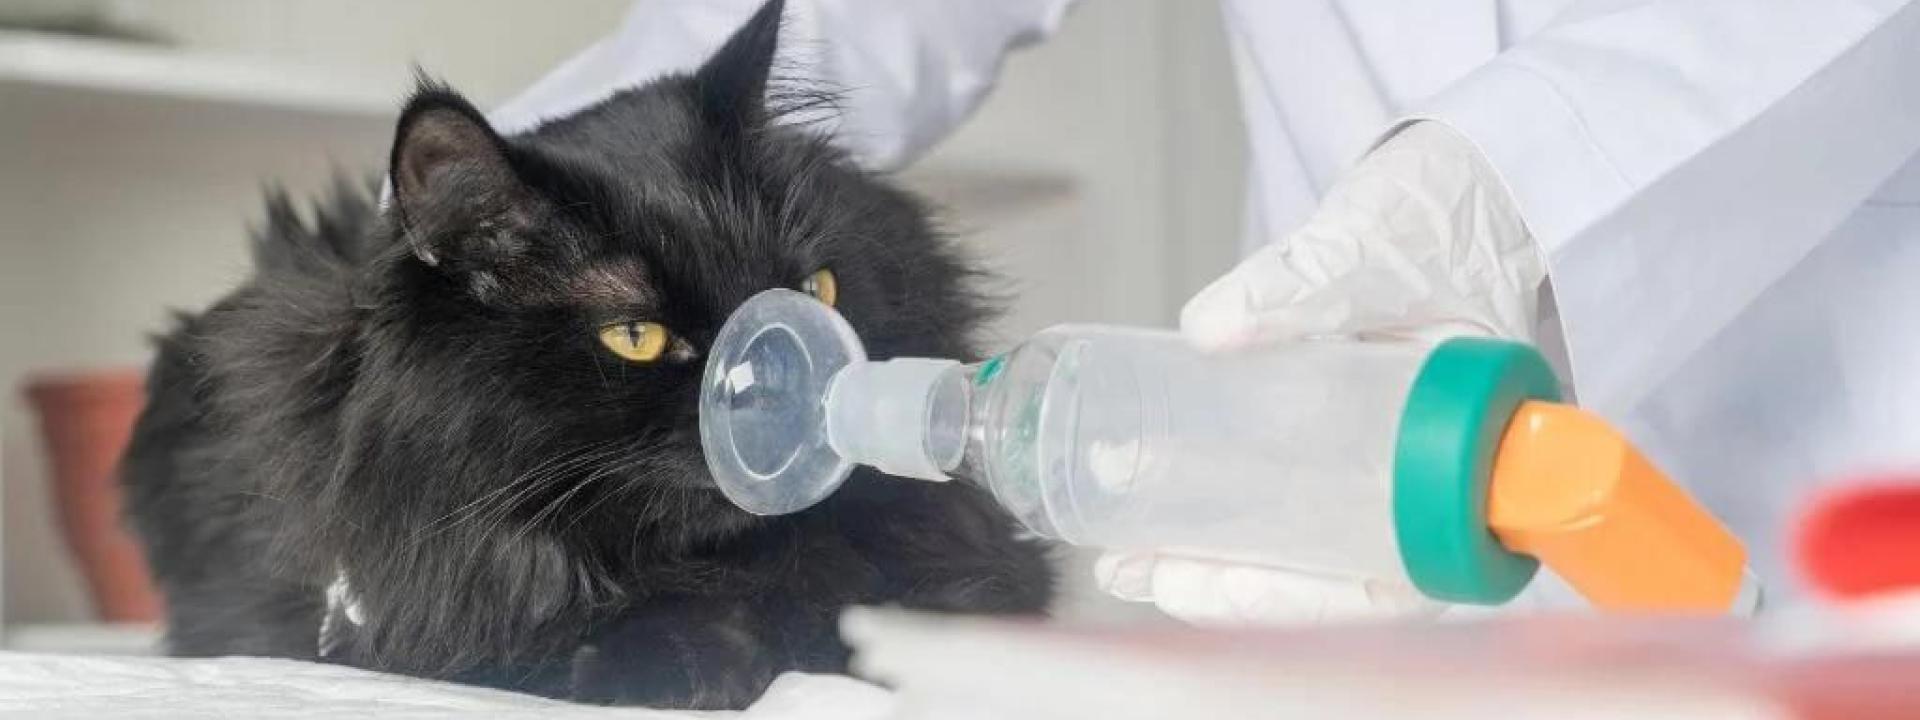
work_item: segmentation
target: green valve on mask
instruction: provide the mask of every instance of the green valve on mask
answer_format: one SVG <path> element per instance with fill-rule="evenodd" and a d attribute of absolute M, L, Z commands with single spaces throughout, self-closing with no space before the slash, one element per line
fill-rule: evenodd
<path fill-rule="evenodd" d="M 1000 373 L 1005 363 L 1006 355 L 1002 354 L 993 357 L 983 363 L 976 374 L 975 379 L 975 385 L 984 386 Z"/>

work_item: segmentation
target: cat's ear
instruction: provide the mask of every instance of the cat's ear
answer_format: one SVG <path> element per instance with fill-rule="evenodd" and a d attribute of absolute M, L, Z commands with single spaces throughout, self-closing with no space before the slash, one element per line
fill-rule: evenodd
<path fill-rule="evenodd" d="M 766 117 L 766 91 L 776 53 L 785 0 L 768 0 L 695 74 L 694 79 L 704 111 L 712 123 L 719 128 L 736 130 L 754 127 Z"/>
<path fill-rule="evenodd" d="M 393 206 L 417 257 L 430 265 L 438 265 L 446 248 L 439 247 L 437 228 L 452 220 L 476 220 L 472 216 L 492 214 L 503 208 L 491 207 L 525 196 L 508 160 L 506 143 L 492 129 L 482 114 L 465 98 L 443 86 L 423 80 L 401 114 L 390 154 L 389 176 L 393 192 Z"/>

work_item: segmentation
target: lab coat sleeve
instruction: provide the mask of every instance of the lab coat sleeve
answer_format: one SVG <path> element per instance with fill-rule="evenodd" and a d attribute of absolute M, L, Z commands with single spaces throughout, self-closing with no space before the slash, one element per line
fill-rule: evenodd
<path fill-rule="evenodd" d="M 884 170 L 906 166 L 965 119 L 991 89 L 1007 53 L 1052 35 L 1073 0 L 787 0 L 776 78 L 839 94 L 838 111 L 828 118 L 813 118 L 866 167 Z M 521 131 L 595 103 L 613 93 L 669 73 L 696 69 L 764 0 L 640 0 L 612 34 L 567 61 L 489 115 L 501 132 Z"/>
<path fill-rule="evenodd" d="M 1920 4 L 1909 0 L 1584 0 L 1554 22 L 1430 99 L 1416 117 L 1447 122 L 1475 143 L 1502 177 L 1544 253 L 1580 400 L 1604 412 L 1625 413 L 1823 240 L 1920 146 Z"/>

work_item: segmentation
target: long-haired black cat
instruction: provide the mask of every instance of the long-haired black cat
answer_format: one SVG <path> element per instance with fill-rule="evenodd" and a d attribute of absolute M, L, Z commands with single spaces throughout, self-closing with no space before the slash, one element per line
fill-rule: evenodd
<path fill-rule="evenodd" d="M 697 437 L 696 401 L 705 348 L 731 309 L 769 287 L 805 288 L 836 304 L 875 355 L 968 356 L 968 336 L 984 313 L 967 266 L 935 232 L 917 200 L 862 172 L 813 133 L 780 124 L 765 98 L 782 7 L 774 0 L 695 73 L 664 78 L 522 135 L 499 137 L 469 103 L 445 87 L 423 85 L 402 111 L 390 160 L 391 202 L 380 212 L 360 192 L 340 191 L 307 224 L 279 197 L 256 241 L 253 278 L 163 338 L 149 378 L 150 398 L 123 466 L 131 516 L 167 601 L 169 649 L 181 655 L 247 654 L 324 659 L 395 672 L 481 683 L 588 701 L 715 708 L 744 706 L 781 670 L 842 671 L 848 654 L 834 633 L 838 611 L 851 604 L 886 604 L 958 612 L 1041 613 L 1050 598 L 1052 577 L 1040 546 L 1015 537 L 1015 524 L 975 488 L 855 476 L 825 504 L 791 516 L 756 518 L 733 507 L 710 483 Z"/>

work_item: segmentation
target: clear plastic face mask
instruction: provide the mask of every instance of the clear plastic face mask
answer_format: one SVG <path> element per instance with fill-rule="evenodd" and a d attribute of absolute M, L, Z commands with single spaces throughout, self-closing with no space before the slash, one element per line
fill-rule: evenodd
<path fill-rule="evenodd" d="M 703 377 L 699 411 L 700 432 L 708 467 L 720 490 L 736 505 L 754 514 L 773 515 L 793 512 L 815 504 L 833 492 L 854 468 L 829 445 L 825 396 L 838 371 L 867 357 L 853 329 L 835 312 L 806 294 L 777 288 L 753 296 L 730 316 L 712 345 Z"/>

